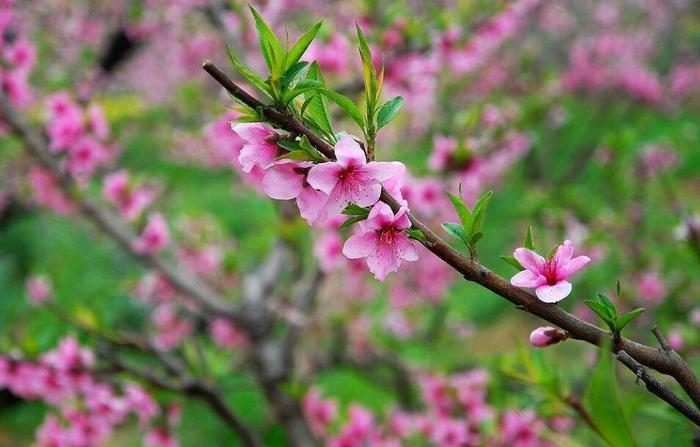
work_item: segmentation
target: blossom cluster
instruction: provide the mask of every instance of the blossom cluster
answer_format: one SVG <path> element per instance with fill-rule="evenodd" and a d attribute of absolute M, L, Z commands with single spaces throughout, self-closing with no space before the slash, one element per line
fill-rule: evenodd
<path fill-rule="evenodd" d="M 56 413 L 48 414 L 36 434 L 36 445 L 42 447 L 88 447 L 104 445 L 116 427 L 126 422 L 130 414 L 135 415 L 141 427 L 147 431 L 146 438 L 153 438 L 152 432 L 165 430 L 158 420 L 161 410 L 157 402 L 137 383 L 129 382 L 116 386 L 98 380 L 94 375 L 95 359 L 92 351 L 80 345 L 74 337 L 65 337 L 55 349 L 44 353 L 35 361 L 20 360 L 9 357 L 0 357 L 0 387 L 25 400 L 39 400 L 56 409 Z M 167 433 L 167 442 L 150 442 L 151 447 L 171 447 L 175 445 L 173 436 Z"/>
<path fill-rule="evenodd" d="M 346 135 L 339 139 L 334 148 L 336 160 L 315 164 L 285 159 L 285 152 L 276 144 L 283 137 L 266 124 L 260 123 L 235 124 L 234 130 L 245 142 L 238 157 L 242 172 L 248 175 L 257 170 L 264 191 L 269 197 L 279 200 L 296 200 L 301 216 L 311 224 L 322 224 L 339 215 L 347 206 L 372 207 L 366 219 L 359 225 L 359 231 L 344 244 L 342 251 L 350 259 L 367 258 L 367 265 L 377 279 L 384 280 L 388 273 L 397 271 L 402 261 L 414 261 L 418 258 L 416 245 L 403 230 L 411 226 L 406 212 L 407 203 L 401 198 L 401 191 L 405 178 L 406 167 L 400 162 L 386 162 L 368 161 L 364 151 L 352 136 Z M 396 214 L 385 204 L 379 201 L 382 186 L 405 205 Z"/>
<path fill-rule="evenodd" d="M 94 104 L 84 108 L 76 103 L 67 92 L 59 92 L 51 96 L 47 102 L 47 123 L 46 128 L 51 151 L 56 154 L 65 154 L 64 162 L 66 171 L 81 181 L 86 181 L 95 174 L 98 169 L 108 164 L 117 154 L 117 148 L 109 142 L 110 128 L 101 106 Z"/>
<path fill-rule="evenodd" d="M 36 62 L 36 46 L 30 42 L 26 33 L 26 25 L 16 10 L 14 0 L 7 0 L 0 3 L 0 52 L 0 86 L 10 102 L 19 107 L 24 107 L 30 104 L 33 98 L 33 93 L 29 81 L 29 76 Z"/>
<path fill-rule="evenodd" d="M 566 432 L 572 428 L 571 420 L 566 421 L 556 418 L 546 421 L 538 417 L 533 410 L 508 409 L 499 415 L 487 401 L 488 374 L 483 370 L 472 370 L 450 376 L 432 375 L 421 375 L 419 381 L 423 410 L 410 412 L 396 409 L 384 420 L 378 420 L 372 412 L 358 404 L 349 405 L 346 418 L 341 418 L 338 403 L 331 399 L 324 399 L 318 389 L 312 388 L 306 395 L 302 404 L 305 416 L 316 435 L 326 440 L 326 445 L 334 447 L 357 447 L 365 445 L 393 447 L 415 443 L 445 447 L 461 447 L 487 445 L 530 447 L 548 447 L 553 445 L 548 439 L 547 432 Z M 485 428 L 492 422 L 498 423 L 498 430 L 494 433 Z"/>

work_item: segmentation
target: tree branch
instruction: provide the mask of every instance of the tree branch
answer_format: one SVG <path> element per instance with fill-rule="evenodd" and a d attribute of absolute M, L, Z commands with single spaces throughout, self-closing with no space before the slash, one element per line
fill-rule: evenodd
<path fill-rule="evenodd" d="M 617 359 L 635 374 L 639 380 L 644 382 L 647 390 L 665 401 L 691 421 L 700 427 L 700 413 L 697 409 L 690 406 L 676 394 L 665 384 L 649 373 L 647 369 L 623 350 L 616 352 Z"/>
<path fill-rule="evenodd" d="M 609 333 L 567 312 L 555 304 L 544 303 L 528 292 L 512 285 L 507 280 L 492 272 L 475 260 L 465 256 L 454 249 L 414 216 L 407 212 L 413 228 L 421 231 L 425 237 L 425 241 L 421 241 L 426 248 L 460 273 L 467 280 L 475 282 L 511 302 L 518 308 L 541 318 L 569 332 L 572 338 L 587 342 L 596 346 L 600 346 Z M 261 110 L 267 120 L 278 127 L 295 135 L 304 135 L 319 152 L 329 159 L 334 159 L 333 147 L 314 133 L 288 111 L 280 111 L 265 105 L 239 87 L 222 71 L 208 60 L 203 65 L 203 69 L 225 88 L 229 93 L 245 104 L 254 109 Z M 625 338 L 620 338 L 613 348 L 617 352 L 623 350 L 632 358 L 641 364 L 673 377 L 687 393 L 696 405 L 700 405 L 700 383 L 691 369 L 680 356 L 663 353 L 656 349 Z M 383 189 L 380 199 L 397 212 L 401 205 Z M 657 395 L 676 408 L 674 401 L 665 399 L 666 395 Z"/>
<path fill-rule="evenodd" d="M 222 316 L 232 321 L 256 341 L 262 334 L 268 334 L 276 321 L 269 316 L 268 310 L 275 310 L 266 300 L 251 301 L 244 299 L 236 305 L 228 303 L 196 278 L 190 276 L 170 264 L 162 256 L 138 253 L 132 249 L 137 236 L 117 215 L 77 193 L 78 187 L 70 176 L 63 171 L 48 149 L 48 144 L 44 136 L 26 124 L 4 95 L 0 94 L 0 114 L 2 119 L 23 142 L 27 150 L 38 159 L 41 164 L 55 176 L 60 185 L 72 198 L 77 204 L 82 214 L 100 228 L 126 251 L 145 265 L 152 268 L 168 279 L 175 289 L 198 303 L 205 318 L 214 315 Z M 315 445 L 315 441 L 303 417 L 296 401 L 285 393 L 281 388 L 287 376 L 280 376 L 276 358 L 270 355 L 270 346 L 275 346 L 266 338 L 263 343 L 260 339 L 253 344 L 252 352 L 253 360 L 253 371 L 269 403 L 279 418 L 284 427 L 291 444 L 302 447 Z M 275 278 L 270 278 L 271 270 L 280 271 L 283 264 L 279 262 L 279 252 L 273 252 L 273 258 L 264 273 L 265 287 L 254 290 L 264 294 Z"/>

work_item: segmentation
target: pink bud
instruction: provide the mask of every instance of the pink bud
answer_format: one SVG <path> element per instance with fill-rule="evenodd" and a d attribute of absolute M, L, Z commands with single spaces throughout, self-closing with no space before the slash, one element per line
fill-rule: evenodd
<path fill-rule="evenodd" d="M 678 328 L 675 328 L 668 333 L 668 343 L 673 350 L 682 350 L 685 344 L 684 338 L 682 334 Z"/>
<path fill-rule="evenodd" d="M 52 287 L 48 277 L 37 275 L 28 278 L 26 285 L 28 298 L 32 305 L 40 305 L 50 300 L 52 296 Z"/>
<path fill-rule="evenodd" d="M 533 347 L 544 348 L 568 339 L 568 334 L 564 331 L 559 329 L 547 326 L 548 327 L 540 327 L 531 332 L 530 338 L 530 342 Z"/>

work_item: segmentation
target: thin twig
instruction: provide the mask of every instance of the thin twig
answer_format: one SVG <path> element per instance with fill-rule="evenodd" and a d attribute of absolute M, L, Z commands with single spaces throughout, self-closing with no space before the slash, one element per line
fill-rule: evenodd
<path fill-rule="evenodd" d="M 136 235 L 117 215 L 77 193 L 78 187 L 70 176 L 62 170 L 57 161 L 50 153 L 45 137 L 27 125 L 4 95 L 0 94 L 0 115 L 2 119 L 23 142 L 27 150 L 38 159 L 41 164 L 55 176 L 61 187 L 77 204 L 83 215 L 99 227 L 125 250 L 145 265 L 152 268 L 169 280 L 173 287 L 184 295 L 190 297 L 200 306 L 203 317 L 222 316 L 232 321 L 252 338 L 269 333 L 276 322 L 269 314 L 274 314 L 274 307 L 264 300 L 260 303 L 243 300 L 235 305 L 230 304 L 200 281 L 173 266 L 160 256 L 135 252 L 133 248 Z M 282 390 L 286 377 L 277 375 L 276 359 L 268 358 L 269 352 L 263 349 L 269 344 L 255 343 L 251 352 L 256 366 L 253 371 L 269 403 L 285 428 L 290 443 L 301 447 L 314 446 L 316 442 L 302 415 L 297 402 Z M 272 279 L 265 274 L 267 283 Z M 269 284 L 263 290 L 269 290 Z"/>
<path fill-rule="evenodd" d="M 690 406 L 676 394 L 665 384 L 650 374 L 647 369 L 633 358 L 626 351 L 622 350 L 616 353 L 616 358 L 635 374 L 638 378 L 644 382 L 647 389 L 652 393 L 665 401 L 691 421 L 700 427 L 700 413 L 697 409 Z"/>
<path fill-rule="evenodd" d="M 668 342 L 664 336 L 660 331 L 659 327 L 655 324 L 653 328 L 652 327 L 652 332 L 657 339 L 660 345 L 662 350 L 668 352 L 673 351 Z"/>
<path fill-rule="evenodd" d="M 558 326 L 571 334 L 572 338 L 584 341 L 600 347 L 603 341 L 610 336 L 607 332 L 567 312 L 558 306 L 541 302 L 533 294 L 512 285 L 505 279 L 492 272 L 479 263 L 461 254 L 444 241 L 410 213 L 407 213 L 413 228 L 420 230 L 425 237 L 424 246 L 460 273 L 466 279 L 477 283 L 508 300 L 523 310 Z M 263 111 L 265 118 L 278 127 L 295 135 L 304 135 L 319 152 L 329 159 L 334 159 L 334 151 L 332 146 L 317 135 L 287 111 L 281 111 L 266 106 L 238 86 L 222 71 L 208 60 L 202 67 L 232 95 L 251 108 Z M 690 367 L 679 355 L 664 355 L 656 349 L 621 337 L 614 349 L 623 350 L 639 363 L 675 378 L 696 405 L 700 405 L 700 383 Z M 380 199 L 396 212 L 402 207 L 390 194 L 383 190 Z M 676 403 L 668 401 L 672 406 Z"/>
<path fill-rule="evenodd" d="M 563 399 L 564 403 L 568 405 L 581 419 L 588 427 L 602 438 L 605 439 L 602 433 L 589 412 L 585 407 L 583 403 L 576 395 L 570 395 Z"/>

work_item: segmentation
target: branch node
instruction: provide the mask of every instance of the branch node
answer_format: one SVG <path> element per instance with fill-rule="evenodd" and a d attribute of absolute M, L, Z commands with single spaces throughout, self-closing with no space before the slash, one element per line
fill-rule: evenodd
<path fill-rule="evenodd" d="M 661 332 L 658 326 L 659 325 L 654 325 L 653 329 L 652 327 L 652 332 L 658 341 L 661 347 L 661 351 L 667 354 L 673 351 L 673 350 L 664 336 Z"/>

